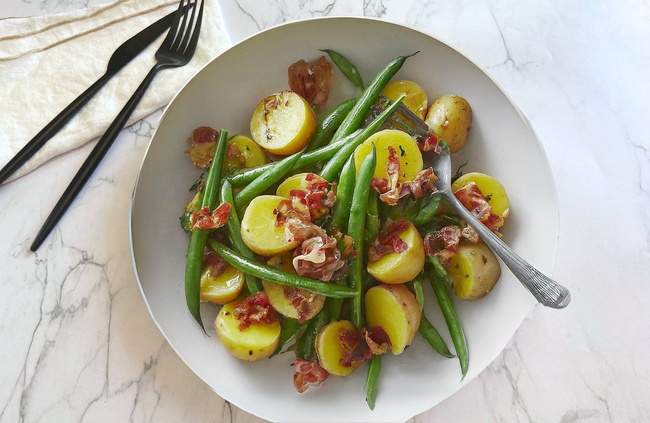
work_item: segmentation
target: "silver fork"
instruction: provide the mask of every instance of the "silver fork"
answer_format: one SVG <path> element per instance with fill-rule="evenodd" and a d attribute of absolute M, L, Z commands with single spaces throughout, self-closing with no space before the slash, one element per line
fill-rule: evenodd
<path fill-rule="evenodd" d="M 445 146 L 440 155 L 431 154 L 424 156 L 425 166 L 431 166 L 439 179 L 435 183 L 436 187 L 465 221 L 476 230 L 484 241 L 502 260 L 530 293 L 536 298 L 538 302 L 548 307 L 559 309 L 566 307 L 570 301 L 570 293 L 568 289 L 546 276 L 518 255 L 514 251 L 464 207 L 460 201 L 454 196 L 451 186 L 451 159 L 449 149 Z M 401 104 L 397 110 L 406 120 L 418 135 L 424 136 L 429 132 L 433 132 L 431 128 L 405 106 Z M 404 122 L 399 120 L 399 124 Z"/>
<path fill-rule="evenodd" d="M 96 145 L 71 182 L 64 193 L 55 206 L 36 236 L 30 248 L 31 251 L 36 251 L 67 210 L 108 151 L 133 112 L 158 72 L 163 69 L 183 66 L 191 60 L 197 45 L 201 26 L 204 2 L 197 9 L 198 0 L 192 1 L 181 0 L 169 32 L 155 55 L 157 63 L 155 64 Z M 193 8 L 190 18 L 189 12 L 189 8 Z"/>

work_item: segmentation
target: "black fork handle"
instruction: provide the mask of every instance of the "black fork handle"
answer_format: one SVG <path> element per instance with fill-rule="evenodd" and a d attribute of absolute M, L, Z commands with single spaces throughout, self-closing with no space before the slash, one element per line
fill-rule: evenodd
<path fill-rule="evenodd" d="M 59 221 L 82 189 L 102 160 L 123 128 L 156 75 L 163 67 L 157 63 L 149 72 L 133 95 L 128 101 L 93 149 L 55 206 L 36 236 L 30 248 L 31 251 L 36 251 Z"/>
<path fill-rule="evenodd" d="M 0 171 L 0 185 L 4 182 L 13 174 L 38 151 L 58 132 L 68 123 L 70 119 L 76 115 L 82 108 L 113 76 L 114 72 L 107 72 L 81 94 L 71 103 L 55 117 L 6 164 Z"/>

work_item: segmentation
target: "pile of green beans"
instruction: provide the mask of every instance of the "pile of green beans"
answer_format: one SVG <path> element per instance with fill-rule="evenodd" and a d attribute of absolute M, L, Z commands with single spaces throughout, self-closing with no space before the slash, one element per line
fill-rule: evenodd
<path fill-rule="evenodd" d="M 321 147 L 329 140 L 334 132 L 340 125 L 347 115 L 357 102 L 357 98 L 353 98 L 342 103 L 337 106 L 324 117 L 318 124 L 314 133 L 311 137 L 305 151 L 308 152 Z"/>
<path fill-rule="evenodd" d="M 205 230 L 196 229 L 191 233 L 187 256 L 185 274 L 185 291 L 187 307 L 193 317 L 204 331 L 205 330 L 200 313 L 200 282 L 201 278 L 203 254 L 208 234 Z M 210 211 L 214 210 L 221 183 L 221 174 L 227 146 L 228 132 L 222 129 L 217 143 L 211 165 L 202 190 L 200 208 L 209 207 Z"/>

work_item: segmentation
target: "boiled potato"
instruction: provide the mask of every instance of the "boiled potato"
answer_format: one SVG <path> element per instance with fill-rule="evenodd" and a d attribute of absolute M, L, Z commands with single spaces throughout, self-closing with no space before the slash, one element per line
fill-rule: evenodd
<path fill-rule="evenodd" d="M 323 308 L 326 297 L 306 290 L 278 284 L 263 280 L 262 283 L 266 294 L 273 308 L 279 313 L 289 318 L 298 319 L 302 316 L 302 320 L 308 320 L 312 318 Z M 271 258 L 267 264 L 272 267 L 290 273 L 295 273 L 292 262 L 292 253 L 285 253 Z M 307 305 L 305 310 L 301 313 L 292 305 L 289 296 L 299 295 L 307 299 Z"/>
<path fill-rule="evenodd" d="M 365 157 L 371 153 L 373 144 L 375 145 L 377 158 L 377 162 L 374 177 L 379 178 L 388 178 L 386 166 L 388 162 L 389 152 L 388 147 L 391 146 L 395 149 L 399 159 L 400 165 L 400 169 L 399 182 L 414 180 L 423 168 L 423 161 L 421 153 L 415 140 L 410 136 L 404 132 L 397 130 L 383 130 L 374 134 L 370 137 L 355 150 L 354 157 L 356 169 L 359 170 L 361 163 Z"/>
<path fill-rule="evenodd" d="M 331 322 L 322 328 L 318 334 L 315 343 L 315 347 L 319 363 L 328 373 L 338 376 L 346 376 L 353 372 L 362 362 L 353 362 L 351 366 L 346 367 L 341 364 L 341 359 L 345 356 L 346 352 L 341 344 L 340 338 L 343 333 L 347 331 L 355 334 L 359 337 L 359 341 L 363 342 L 359 333 L 352 322 L 345 320 Z"/>
<path fill-rule="evenodd" d="M 245 283 L 245 278 L 243 273 L 226 263 L 226 268 L 222 273 L 215 277 L 212 274 L 212 266 L 208 266 L 202 273 L 200 283 L 200 297 L 202 301 L 206 301 L 218 304 L 225 304 L 236 299 L 243 288 Z"/>
<path fill-rule="evenodd" d="M 425 258 L 425 254 L 423 241 L 418 231 L 413 224 L 409 222 L 407 229 L 398 236 L 408 245 L 407 250 L 399 254 L 394 252 L 388 254 L 382 257 L 377 261 L 368 263 L 367 267 L 368 273 L 376 279 L 382 282 L 392 284 L 398 284 L 410 281 L 416 277 L 421 271 L 424 266 Z"/>
<path fill-rule="evenodd" d="M 251 168 L 263 165 L 269 162 L 269 161 L 265 153 L 259 145 L 249 137 L 242 135 L 237 135 L 228 142 L 227 152 L 224 164 L 224 169 L 229 172 L 242 168 Z M 239 151 L 240 157 L 229 157 L 228 150 L 229 152 L 234 144 Z"/>
<path fill-rule="evenodd" d="M 279 203 L 285 199 L 279 196 L 263 195 L 253 199 L 247 207 L 244 213 L 241 223 L 241 233 L 243 241 L 251 250 L 260 255 L 267 256 L 273 256 L 292 249 L 298 246 L 298 243 L 294 241 L 290 242 L 285 238 L 285 229 L 284 225 L 276 226 L 276 220 L 277 216 L 273 211 L 278 207 Z"/>
<path fill-rule="evenodd" d="M 458 252 L 451 258 L 448 273 L 452 279 L 454 293 L 461 299 L 471 301 L 482 298 L 490 292 L 497 282 L 500 276 L 501 272 L 500 264 L 491 249 L 481 241 L 477 244 L 461 244 L 458 249 Z"/>
<path fill-rule="evenodd" d="M 434 102 L 429 109 L 425 121 L 448 145 L 451 153 L 457 152 L 465 145 L 472 122 L 472 111 L 470 105 L 464 98 L 454 95 L 443 95 Z"/>
<path fill-rule="evenodd" d="M 268 357 L 276 350 L 279 340 L 281 327 L 278 320 L 270 324 L 262 322 L 250 324 L 251 326 L 242 331 L 239 328 L 240 321 L 232 313 L 236 306 L 246 299 L 242 297 L 223 306 L 218 314 L 214 324 L 217 335 L 227 351 L 237 358 L 246 361 L 257 361 Z"/>
<path fill-rule="evenodd" d="M 388 83 L 380 93 L 394 102 L 402 95 L 406 95 L 402 103 L 424 121 L 427 110 L 428 100 L 426 92 L 416 83 L 412 81 L 405 80 L 403 81 L 393 81 Z"/>
<path fill-rule="evenodd" d="M 293 154 L 305 147 L 316 128 L 316 117 L 309 104 L 299 95 L 290 91 L 283 91 L 268 97 L 261 101 L 255 110 L 250 125 L 250 130 L 253 138 L 261 147 L 274 154 L 283 155 Z"/>
<path fill-rule="evenodd" d="M 391 350 L 394 355 L 401 354 L 412 342 L 419 327 L 421 315 L 416 298 L 404 285 L 394 285 L 382 284 L 368 289 L 365 298 L 365 307 L 367 326 L 371 328 L 377 326 L 382 327 L 389 337 L 392 345 Z"/>
<path fill-rule="evenodd" d="M 201 193 L 201 191 L 197 190 L 197 191 L 192 198 L 187 204 L 185 208 L 185 212 L 188 213 L 192 213 L 198 211 L 200 207 Z"/>
<path fill-rule="evenodd" d="M 278 187 L 276 193 L 278 196 L 286 198 L 291 198 L 290 192 L 293 190 L 300 190 L 307 191 L 310 183 L 306 178 L 309 174 L 313 175 L 313 182 L 327 182 L 325 179 L 317 175 L 310 173 L 300 173 L 291 176 L 285 179 Z"/>
<path fill-rule="evenodd" d="M 455 191 L 461 188 L 471 182 L 474 182 L 486 198 L 494 213 L 506 218 L 509 216 L 509 199 L 503 185 L 496 179 L 488 175 L 477 172 L 472 172 L 464 175 L 457 179 L 452 185 L 452 190 Z"/>

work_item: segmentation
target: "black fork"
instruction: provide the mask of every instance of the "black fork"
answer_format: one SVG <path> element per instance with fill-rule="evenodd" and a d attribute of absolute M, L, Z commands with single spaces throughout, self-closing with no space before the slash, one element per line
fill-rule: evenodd
<path fill-rule="evenodd" d="M 155 64 L 96 145 L 71 182 L 62 196 L 57 203 L 41 228 L 30 247 L 30 251 L 36 251 L 67 210 L 108 151 L 159 71 L 167 68 L 182 67 L 190 61 L 195 51 L 201 27 L 204 4 L 202 0 L 181 0 L 169 32 L 155 55 L 157 63 Z M 186 7 L 193 9 L 191 13 L 184 13 Z M 196 7 L 200 1 L 200 7 Z"/>

